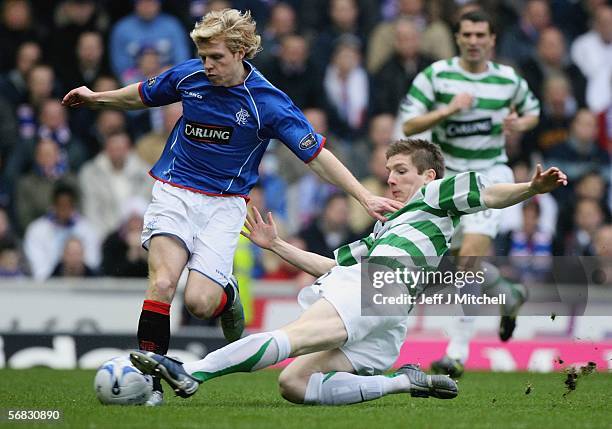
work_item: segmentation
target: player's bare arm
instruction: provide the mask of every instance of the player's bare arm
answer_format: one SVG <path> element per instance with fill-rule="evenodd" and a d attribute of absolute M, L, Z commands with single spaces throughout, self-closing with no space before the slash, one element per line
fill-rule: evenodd
<path fill-rule="evenodd" d="M 336 265 L 335 260 L 310 252 L 305 251 L 294 246 L 288 243 L 279 237 L 276 225 L 271 212 L 267 212 L 267 223 L 263 218 L 257 208 L 253 206 L 253 215 L 247 213 L 247 218 L 244 225 L 249 232 L 241 231 L 241 233 L 259 247 L 272 251 L 293 265 L 314 276 L 319 277 Z"/>
<path fill-rule="evenodd" d="M 403 131 L 406 136 L 409 136 L 420 133 L 431 128 L 443 120 L 462 110 L 466 110 L 470 109 L 473 103 L 474 97 L 467 93 L 460 93 L 455 95 L 449 104 L 419 116 L 410 119 L 404 122 L 403 127 Z"/>
<path fill-rule="evenodd" d="M 378 220 L 387 221 L 383 214 L 395 211 L 403 207 L 403 203 L 386 198 L 374 195 L 364 187 L 357 180 L 349 171 L 332 153 L 324 148 L 319 155 L 307 165 L 323 179 L 341 188 L 359 201 L 361 205 L 365 208 L 369 215 Z"/>
<path fill-rule="evenodd" d="M 523 132 L 528 131 L 535 127 L 539 121 L 539 117 L 536 115 L 527 115 L 519 116 L 515 109 L 512 109 L 511 113 L 504 118 L 503 125 L 503 131 L 505 136 L 510 136 L 514 134 Z"/>
<path fill-rule="evenodd" d="M 89 107 L 95 109 L 109 108 L 124 109 L 140 109 L 148 107 L 141 100 L 138 89 L 138 82 L 119 89 L 110 91 L 98 92 L 91 91 L 88 87 L 82 86 L 74 89 L 67 93 L 62 100 L 62 104 L 69 107 Z"/>
<path fill-rule="evenodd" d="M 484 189 L 483 194 L 483 200 L 486 206 L 490 208 L 501 209 L 518 203 L 528 199 L 535 195 L 550 192 L 559 187 L 567 185 L 567 176 L 560 170 L 556 167 L 552 167 L 543 172 L 542 167 L 539 163 L 530 182 L 512 184 L 508 183 L 495 184 Z"/>

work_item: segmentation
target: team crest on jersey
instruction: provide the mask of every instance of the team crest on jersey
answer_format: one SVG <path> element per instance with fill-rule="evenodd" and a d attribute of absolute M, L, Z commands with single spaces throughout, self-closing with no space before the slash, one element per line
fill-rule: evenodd
<path fill-rule="evenodd" d="M 246 125 L 247 121 L 250 116 L 248 112 L 245 109 L 241 108 L 235 115 L 236 119 L 236 123 L 241 126 Z"/>
<path fill-rule="evenodd" d="M 308 134 L 302 138 L 299 144 L 299 148 L 302 150 L 307 150 L 312 147 L 317 143 L 316 139 L 312 133 Z"/>
<path fill-rule="evenodd" d="M 150 88 L 151 87 L 155 84 L 157 77 L 157 76 L 153 77 L 152 77 L 147 80 L 147 84 Z"/>

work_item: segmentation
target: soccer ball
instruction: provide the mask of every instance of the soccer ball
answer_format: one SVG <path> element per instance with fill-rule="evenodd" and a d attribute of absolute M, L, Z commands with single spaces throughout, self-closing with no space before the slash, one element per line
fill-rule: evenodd
<path fill-rule="evenodd" d="M 143 374 L 133 366 L 127 357 L 117 357 L 108 361 L 101 365 L 96 374 L 94 382 L 94 387 L 97 397 L 102 404 L 127 405 L 143 405 L 149 398 L 152 391 L 152 380 L 151 376 Z"/>

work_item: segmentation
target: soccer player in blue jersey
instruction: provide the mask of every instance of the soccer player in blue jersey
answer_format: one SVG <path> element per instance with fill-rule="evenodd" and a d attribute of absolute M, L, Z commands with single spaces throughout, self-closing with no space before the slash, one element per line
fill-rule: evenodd
<path fill-rule="evenodd" d="M 185 293 L 185 305 L 198 318 L 221 317 L 223 331 L 229 341 L 238 340 L 244 328 L 244 319 L 236 282 L 232 276 L 232 263 L 240 231 L 244 223 L 249 190 L 258 181 L 258 167 L 270 139 L 279 139 L 317 174 L 355 197 L 374 218 L 384 220 L 383 213 L 399 209 L 402 205 L 396 201 L 371 195 L 324 146 L 325 138 L 315 133 L 302 113 L 285 94 L 273 86 L 248 62 L 260 49 L 261 40 L 249 12 L 227 9 L 207 14 L 190 33 L 200 58 L 186 61 L 153 78 L 114 91 L 93 92 L 85 86 L 74 89 L 63 98 L 63 104 L 72 107 L 85 106 L 93 108 L 138 109 L 182 102 L 183 114 L 171 133 L 161 157 L 149 173 L 156 179 L 152 201 L 146 212 L 142 237 L 143 246 L 149 250 L 149 281 L 138 327 L 139 348 L 164 355 L 168 349 L 170 334 L 169 311 L 179 277 L 186 266 L 189 272 Z M 157 379 L 149 405 L 162 404 L 161 385 Z"/>

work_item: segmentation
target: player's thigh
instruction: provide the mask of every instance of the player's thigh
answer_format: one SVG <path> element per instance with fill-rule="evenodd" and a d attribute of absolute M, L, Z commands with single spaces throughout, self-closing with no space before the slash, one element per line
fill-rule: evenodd
<path fill-rule="evenodd" d="M 197 232 L 194 238 L 194 249 L 187 266 L 192 271 L 196 271 L 220 285 L 224 286 L 228 284 L 233 271 L 233 261 L 240 234 L 246 215 L 246 201 L 240 197 L 205 197 L 201 204 L 193 208 L 194 216 L 207 220 Z"/>
<path fill-rule="evenodd" d="M 172 236 L 160 235 L 155 235 L 149 241 L 149 253 L 148 258 L 149 274 L 148 287 L 146 295 L 147 299 L 156 300 L 164 302 L 170 302 L 173 298 L 177 283 L 184 268 L 187 262 L 188 254 L 182 243 Z"/>
<path fill-rule="evenodd" d="M 339 347 L 349 361 L 357 374 L 362 375 L 375 375 L 383 373 L 392 367 L 397 360 L 402 346 L 405 340 L 407 331 L 408 321 L 408 317 L 374 316 L 369 316 L 381 318 L 380 325 L 361 340 Z"/>
<path fill-rule="evenodd" d="M 296 403 L 303 403 L 308 383 L 312 373 L 346 372 L 353 373 L 354 369 L 344 353 L 338 349 L 333 349 L 300 356 L 293 360 L 281 373 L 279 377 L 279 388 L 282 396 L 289 401 Z"/>
<path fill-rule="evenodd" d="M 219 305 L 224 294 L 225 294 L 223 286 L 210 278 L 194 270 L 190 270 L 184 293 L 184 301 L 186 306 L 193 315 L 199 318 L 208 318 L 212 316 L 215 310 Z"/>
<path fill-rule="evenodd" d="M 347 341 L 347 332 L 343 320 L 338 313 L 335 307 L 327 299 L 319 299 L 313 304 L 295 321 L 281 328 L 287 335 L 291 344 L 291 356 L 293 357 L 315 352 L 333 349 L 338 347 Z"/>

